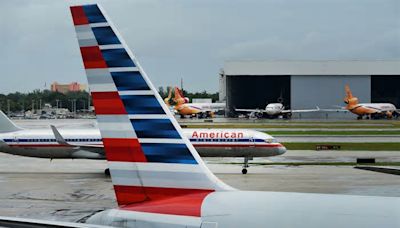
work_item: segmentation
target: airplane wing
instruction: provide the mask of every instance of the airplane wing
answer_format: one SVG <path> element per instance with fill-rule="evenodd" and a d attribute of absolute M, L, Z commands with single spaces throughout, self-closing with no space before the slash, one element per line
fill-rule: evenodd
<path fill-rule="evenodd" d="M 59 145 L 64 145 L 73 147 L 82 148 L 91 149 L 95 149 L 104 148 L 104 146 L 102 145 L 79 145 L 68 143 L 62 136 L 54 125 L 50 125 L 51 129 L 52 129 L 53 133 L 55 136 L 57 143 L 61 144 Z"/>
<path fill-rule="evenodd" d="M 235 111 L 239 112 L 243 112 L 258 113 L 262 113 L 266 112 L 265 110 L 261 109 L 235 109 Z"/>
<path fill-rule="evenodd" d="M 319 111 L 328 112 L 346 112 L 350 111 L 348 110 L 343 107 L 344 108 L 332 109 L 322 109 Z"/>
<path fill-rule="evenodd" d="M 321 111 L 321 110 L 317 105 L 316 109 L 311 109 L 295 110 L 282 110 L 282 113 L 301 113 L 316 112 Z"/>
<path fill-rule="evenodd" d="M 19 227 L 32 227 L 63 228 L 102 228 L 111 227 L 109 226 L 98 225 L 90 224 L 79 223 L 67 222 L 53 221 L 43 220 L 24 218 L 10 217 L 6 217 L 0 216 L 0 227 L 12 228 Z"/>

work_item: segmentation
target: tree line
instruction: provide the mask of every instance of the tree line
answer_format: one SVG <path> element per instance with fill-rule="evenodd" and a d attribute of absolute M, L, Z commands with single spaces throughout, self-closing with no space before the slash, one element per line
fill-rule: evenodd
<path fill-rule="evenodd" d="M 70 109 L 68 110 L 73 111 L 73 105 L 75 104 L 77 110 L 81 110 L 88 109 L 88 103 L 92 104 L 91 98 L 88 92 L 84 91 L 74 92 L 69 92 L 65 94 L 57 92 L 53 92 L 49 90 L 35 90 L 31 92 L 25 93 L 16 92 L 7 94 L 0 94 L 0 109 L 4 112 L 24 112 L 30 110 L 36 110 L 41 108 L 39 107 L 43 107 L 46 103 L 51 105 L 52 107 L 65 108 Z M 207 93 L 205 90 L 201 92 L 196 92 L 192 93 L 184 90 L 183 94 L 191 100 L 194 98 L 211 98 L 213 102 L 218 101 L 218 93 Z M 168 88 L 159 87 L 159 91 L 160 95 L 164 98 L 168 96 Z"/>
<path fill-rule="evenodd" d="M 76 104 L 76 110 L 88 109 L 89 93 L 85 91 L 73 92 L 69 92 L 65 94 L 57 92 L 53 92 L 49 90 L 36 90 L 26 93 L 17 92 L 6 94 L 0 94 L 0 109 L 4 112 L 24 112 L 30 110 L 34 110 L 41 109 L 47 103 L 54 107 L 62 108 L 66 108 L 72 111 L 73 105 Z"/>
<path fill-rule="evenodd" d="M 213 93 L 209 93 L 205 90 L 204 90 L 201 92 L 189 92 L 185 90 L 183 90 L 183 92 L 184 96 L 189 98 L 191 103 L 193 98 L 211 98 L 213 103 L 219 100 L 219 93 L 217 92 Z M 171 87 L 160 87 L 159 86 L 158 91 L 162 98 L 164 98 L 168 96 L 168 92 Z M 172 92 L 172 97 L 174 97 L 173 93 Z"/>

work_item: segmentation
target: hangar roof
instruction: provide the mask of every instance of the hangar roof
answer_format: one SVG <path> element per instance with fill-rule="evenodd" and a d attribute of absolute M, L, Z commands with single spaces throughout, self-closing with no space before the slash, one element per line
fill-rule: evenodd
<path fill-rule="evenodd" d="M 360 61 L 356 60 L 342 61 L 334 61 L 331 60 L 327 61 L 229 61 L 225 62 L 224 67 L 225 75 L 233 76 L 238 75 L 400 75 L 400 60 L 380 61 Z"/>

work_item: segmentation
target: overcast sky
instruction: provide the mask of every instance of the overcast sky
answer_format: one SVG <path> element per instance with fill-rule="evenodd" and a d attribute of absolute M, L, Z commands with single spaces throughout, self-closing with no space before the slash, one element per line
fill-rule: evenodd
<path fill-rule="evenodd" d="M 153 82 L 156 86 L 179 85 L 181 76 L 184 80 L 184 87 L 192 92 L 205 90 L 213 92 L 218 90 L 218 73 L 226 60 L 345 60 L 349 59 L 364 60 L 386 60 L 400 59 L 400 1 L 396 0 L 266 0 L 262 1 L 208 0 L 191 1 L 187 0 L 98 0 L 107 12 Z M 47 82 L 47 88 L 54 80 L 63 83 L 74 81 L 87 83 L 68 6 L 96 1 L 18 0 L 13 1 L 0 0 L 0 51 L 1 73 L 0 93 L 20 91 L 24 92 L 43 87 Z"/>

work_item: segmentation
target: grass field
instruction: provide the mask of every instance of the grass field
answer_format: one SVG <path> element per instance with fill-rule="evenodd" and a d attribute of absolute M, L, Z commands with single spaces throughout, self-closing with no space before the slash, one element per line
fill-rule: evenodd
<path fill-rule="evenodd" d="M 301 135 L 305 135 L 326 136 L 355 136 L 359 135 L 378 136 L 385 136 L 383 135 L 394 136 L 399 135 L 400 137 L 400 130 L 371 130 L 365 131 L 367 130 L 353 131 L 354 130 L 349 131 L 345 130 L 341 131 L 337 131 L 317 130 L 304 130 L 286 131 L 282 130 L 282 131 L 275 130 L 273 131 L 262 131 L 269 134 L 273 136 L 280 136 Z"/>
<path fill-rule="evenodd" d="M 360 164 L 353 162 L 251 162 L 251 165 L 266 165 L 271 166 L 275 165 L 294 166 L 302 166 L 306 165 L 315 166 L 355 166 L 360 165 Z M 362 165 L 384 166 L 400 166 L 400 162 L 379 162 L 375 163 L 363 163 Z M 241 164 L 243 163 L 238 163 L 234 162 L 236 163 L 228 163 L 231 164 Z"/>
<path fill-rule="evenodd" d="M 335 142 L 313 143 L 309 143 L 305 142 L 297 143 L 299 142 L 293 143 L 287 142 L 289 143 L 281 143 L 289 150 L 314 150 L 316 149 L 316 145 L 338 145 L 342 148 L 339 150 L 366 151 L 399 151 L 400 153 L 400 142 L 398 143 L 339 143 Z"/>
<path fill-rule="evenodd" d="M 294 129 L 313 129 L 317 128 L 342 129 L 354 128 L 355 129 L 369 129 L 373 130 L 386 129 L 400 128 L 400 121 L 396 120 L 376 121 L 373 120 L 369 121 L 337 121 L 333 122 L 321 121 L 283 121 L 277 120 L 273 122 L 236 122 L 222 123 L 218 122 L 210 123 L 197 122 L 193 123 L 189 122 L 182 122 L 180 123 L 183 128 L 255 128 L 253 129 L 262 128 L 276 128 L 283 129 L 287 128 Z"/>

